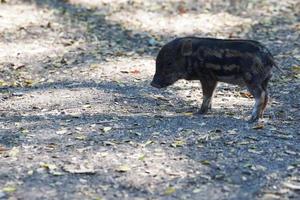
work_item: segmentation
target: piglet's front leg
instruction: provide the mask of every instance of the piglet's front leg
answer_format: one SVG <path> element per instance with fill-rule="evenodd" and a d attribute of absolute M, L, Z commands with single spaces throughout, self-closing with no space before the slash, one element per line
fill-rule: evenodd
<path fill-rule="evenodd" d="M 211 104 L 213 96 L 214 91 L 217 85 L 217 81 L 213 80 L 205 79 L 200 79 L 201 85 L 202 85 L 203 97 L 203 101 L 200 110 L 199 109 L 198 114 L 206 114 L 211 107 Z"/>

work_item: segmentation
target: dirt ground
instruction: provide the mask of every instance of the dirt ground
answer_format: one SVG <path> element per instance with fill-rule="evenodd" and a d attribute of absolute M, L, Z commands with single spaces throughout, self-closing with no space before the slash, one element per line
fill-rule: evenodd
<path fill-rule="evenodd" d="M 223 199 L 246 200 L 300 199 L 300 80 L 300 2 L 296 0 L 247 0 L 243 1 L 167 0 L 67 0 L 63 1 L 49 0 L 2 0 L 0 4 L 0 199 L 93 199 L 97 200 L 124 199 L 132 200 L 153 199 L 200 199 L 219 200 Z M 224 38 L 244 38 L 258 40 L 269 48 L 284 73 L 274 70 L 274 76 L 269 86 L 271 99 L 263 120 L 256 124 L 247 123 L 254 101 L 243 88 L 220 83 L 213 102 L 213 108 L 207 116 L 191 115 L 200 105 L 202 98 L 201 87 L 198 82 L 180 81 L 167 89 L 159 90 L 149 85 L 155 70 L 155 57 L 162 44 L 176 37 L 188 35 Z"/>

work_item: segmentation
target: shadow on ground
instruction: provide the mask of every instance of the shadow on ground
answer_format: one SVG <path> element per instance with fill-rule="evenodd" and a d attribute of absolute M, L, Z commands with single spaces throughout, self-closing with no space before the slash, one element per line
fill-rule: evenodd
<path fill-rule="evenodd" d="M 0 143 L 11 150 L 7 153 L 1 154 L 0 177 L 1 188 L 12 185 L 16 188 L 16 192 L 6 193 L 4 197 L 62 199 L 79 198 L 136 199 L 140 198 L 151 199 L 252 199 L 270 195 L 277 198 L 296 198 L 300 195 L 297 190 L 281 185 L 291 178 L 298 180 L 300 157 L 297 110 L 299 106 L 297 89 L 300 87 L 295 78 L 281 84 L 273 81 L 275 98 L 279 103 L 269 109 L 279 118 L 275 120 L 266 120 L 265 127 L 254 129 L 252 124 L 247 124 L 243 118 L 248 114 L 244 107 L 239 107 L 226 114 L 225 109 L 214 109 L 208 116 L 191 116 L 190 111 L 194 109 L 193 101 L 178 97 L 176 87 L 163 91 L 156 90 L 148 86 L 148 81 L 112 82 L 98 77 L 97 81 L 76 81 L 64 80 L 51 83 L 39 83 L 30 88 L 7 88 L 9 95 L 1 116 L 1 126 Z M 152 44 L 153 36 L 146 32 L 134 33 L 119 24 L 111 23 L 96 9 L 91 9 L 55 1 L 35 1 L 38 6 L 46 6 L 58 11 L 62 18 L 62 22 L 67 19 L 76 26 L 87 22 L 87 32 L 83 34 L 87 42 L 107 41 L 103 47 L 95 48 L 99 53 L 110 47 L 110 52 L 101 54 L 102 58 L 97 58 L 88 50 L 82 54 L 71 54 L 70 57 L 75 56 L 81 65 L 86 59 L 95 60 L 105 66 L 108 58 L 113 58 L 123 52 L 132 52 L 140 57 L 147 56 L 154 57 L 161 43 Z M 292 39 L 284 39 L 289 32 L 293 39 L 296 35 L 289 26 L 284 31 L 279 27 L 284 23 L 274 15 L 271 24 L 279 28 L 272 32 L 274 40 L 284 40 L 284 45 L 275 42 L 267 45 L 278 54 L 283 55 L 279 50 L 287 51 L 299 47 L 297 42 L 289 43 Z M 257 24 L 247 31 L 249 35 L 265 41 L 272 28 Z M 291 65 L 299 64 L 299 60 L 289 57 L 279 57 L 280 62 L 288 72 Z M 157 35 L 163 43 L 173 35 Z M 289 111 L 283 118 L 279 113 Z M 62 67 L 72 67 L 73 62 Z M 24 101 L 23 97 L 34 101 Z M 48 97 L 48 101 L 44 101 L 43 97 Z M 280 90 L 286 91 L 282 96 Z"/>

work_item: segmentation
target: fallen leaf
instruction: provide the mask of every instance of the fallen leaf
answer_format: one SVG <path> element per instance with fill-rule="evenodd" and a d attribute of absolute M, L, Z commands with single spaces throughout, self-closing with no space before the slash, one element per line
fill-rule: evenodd
<path fill-rule="evenodd" d="M 104 191 L 106 191 L 112 186 L 108 185 L 99 185 L 99 187 Z"/>
<path fill-rule="evenodd" d="M 248 152 L 258 154 L 262 154 L 263 153 L 262 149 L 261 151 L 254 149 L 248 149 Z"/>
<path fill-rule="evenodd" d="M 250 168 L 251 170 L 256 171 L 266 171 L 267 168 L 261 165 L 251 165 Z"/>
<path fill-rule="evenodd" d="M 282 199 L 280 198 L 282 197 L 277 194 L 268 193 L 264 194 L 261 198 L 261 200 L 271 200 Z"/>
<path fill-rule="evenodd" d="M 82 127 L 75 127 L 75 130 L 80 131 L 82 130 Z"/>
<path fill-rule="evenodd" d="M 4 152 L 10 150 L 2 146 L 0 146 L 0 153 Z"/>
<path fill-rule="evenodd" d="M 247 163 L 242 166 L 245 168 L 251 168 L 253 165 L 251 163 Z"/>
<path fill-rule="evenodd" d="M 137 136 L 141 136 L 143 134 L 139 132 L 133 132 L 133 134 Z M 132 133 L 132 132 L 131 131 L 131 133 Z"/>
<path fill-rule="evenodd" d="M 28 86 L 33 86 L 34 82 L 34 80 L 29 79 L 25 79 L 27 80 L 24 80 L 25 85 Z"/>
<path fill-rule="evenodd" d="M 178 5 L 177 9 L 179 13 L 179 14 L 183 14 L 187 12 L 187 9 L 186 9 L 183 1 L 180 2 L 182 3 Z"/>
<path fill-rule="evenodd" d="M 221 133 L 223 131 L 220 129 L 216 129 L 209 132 L 217 133 Z"/>
<path fill-rule="evenodd" d="M 300 31 L 300 23 L 296 23 L 293 28 L 297 30 L 295 31 Z"/>
<path fill-rule="evenodd" d="M 236 114 L 232 112 L 226 112 L 225 114 L 230 116 L 234 116 Z"/>
<path fill-rule="evenodd" d="M 20 129 L 21 133 L 25 134 L 29 133 L 29 130 L 25 128 L 21 127 Z"/>
<path fill-rule="evenodd" d="M 103 127 L 102 130 L 105 134 L 106 133 L 111 130 L 112 130 L 112 127 Z"/>
<path fill-rule="evenodd" d="M 145 157 L 146 157 L 145 154 L 143 154 L 139 156 L 138 160 L 143 161 L 144 161 Z"/>
<path fill-rule="evenodd" d="M 206 143 L 209 139 L 210 134 L 209 136 L 209 134 L 206 134 L 199 136 L 197 140 L 197 142 L 202 143 Z"/>
<path fill-rule="evenodd" d="M 284 186 L 290 189 L 295 190 L 300 190 L 300 182 L 292 181 L 287 181 L 283 183 Z"/>
<path fill-rule="evenodd" d="M 294 151 L 286 149 L 284 152 L 287 154 L 293 155 L 297 155 L 298 153 Z"/>
<path fill-rule="evenodd" d="M 51 144 L 47 144 L 45 147 L 45 149 L 49 151 L 53 151 L 57 146 L 57 144 L 53 143 L 49 143 Z"/>
<path fill-rule="evenodd" d="M 137 83 L 140 82 L 141 79 L 137 78 L 135 78 L 134 77 L 133 82 Z"/>
<path fill-rule="evenodd" d="M 153 141 L 149 140 L 142 145 L 145 146 L 152 144 L 153 143 L 155 143 Z"/>
<path fill-rule="evenodd" d="M 173 187 L 169 187 L 164 191 L 164 195 L 168 196 L 171 195 L 176 192 L 176 189 Z"/>
<path fill-rule="evenodd" d="M 250 141 L 240 141 L 242 142 L 238 142 L 237 145 L 246 145 L 250 144 Z"/>
<path fill-rule="evenodd" d="M 100 157 L 106 157 L 110 154 L 107 152 L 98 152 L 96 155 Z"/>
<path fill-rule="evenodd" d="M 204 165 L 210 165 L 210 161 L 208 160 L 203 160 L 200 162 Z"/>
<path fill-rule="evenodd" d="M 63 129 L 56 131 L 57 134 L 61 135 L 67 133 L 67 129 Z"/>
<path fill-rule="evenodd" d="M 130 73 L 135 74 L 139 74 L 140 72 L 140 71 L 136 69 L 131 71 L 130 72 Z"/>
<path fill-rule="evenodd" d="M 6 186 L 2 188 L 2 191 L 7 193 L 11 193 L 16 191 L 16 187 L 12 186 Z"/>
<path fill-rule="evenodd" d="M 264 128 L 264 124 L 260 123 L 262 124 L 258 124 L 252 127 L 252 129 L 256 129 L 255 130 L 259 129 L 263 129 Z"/>
<path fill-rule="evenodd" d="M 293 72 L 297 74 L 300 73 L 300 66 L 293 66 L 292 69 Z"/>
<path fill-rule="evenodd" d="M 40 166 L 46 169 L 51 174 L 57 176 L 63 175 L 63 173 L 59 171 L 58 167 L 54 164 L 48 163 L 41 163 Z"/>
<path fill-rule="evenodd" d="M 89 104 L 86 104 L 81 107 L 85 108 L 89 108 L 93 107 Z"/>
<path fill-rule="evenodd" d="M 31 176 L 32 174 L 33 176 L 34 171 L 33 170 L 29 170 L 27 173 L 27 175 Z"/>
<path fill-rule="evenodd" d="M 112 146 L 116 145 L 116 143 L 112 141 L 105 141 L 102 143 L 106 146 Z"/>
<path fill-rule="evenodd" d="M 130 171 L 132 169 L 127 165 L 122 165 L 118 167 L 117 167 L 115 171 L 122 173 Z"/>
<path fill-rule="evenodd" d="M 170 145 L 175 148 L 177 147 L 181 147 L 185 145 L 187 143 L 185 141 L 181 140 L 177 140 Z"/>
<path fill-rule="evenodd" d="M 184 112 L 183 115 L 186 116 L 193 116 L 193 112 Z"/>
<path fill-rule="evenodd" d="M 13 93 L 12 94 L 12 95 L 17 97 L 21 97 L 25 94 L 22 92 L 15 92 Z"/>
<path fill-rule="evenodd" d="M 248 98 L 253 98 L 252 94 L 249 92 L 245 92 L 241 91 L 240 94 L 241 97 Z"/>
<path fill-rule="evenodd" d="M 0 80 L 0 86 L 3 86 L 1 87 L 5 86 L 9 86 L 10 84 L 7 82 L 3 80 Z"/>
<path fill-rule="evenodd" d="M 8 156 L 11 157 L 15 157 L 19 154 L 20 150 L 18 147 L 14 147 L 8 152 Z"/>
<path fill-rule="evenodd" d="M 96 172 L 93 166 L 90 165 L 86 163 L 81 164 L 77 164 L 73 163 L 75 164 L 67 164 L 63 166 L 63 170 L 70 173 L 77 174 L 95 174 Z"/>
<path fill-rule="evenodd" d="M 158 100 L 166 101 L 169 102 L 169 100 L 163 96 L 161 95 L 153 95 L 152 97 Z"/>
<path fill-rule="evenodd" d="M 84 135 L 78 135 L 80 136 L 76 136 L 75 139 L 78 140 L 86 140 L 87 137 Z"/>
<path fill-rule="evenodd" d="M 214 176 L 214 180 L 215 179 L 219 180 L 224 179 L 225 175 L 223 174 L 217 174 Z"/>
<path fill-rule="evenodd" d="M 119 51 L 114 54 L 117 56 L 126 56 L 126 52 Z"/>
<path fill-rule="evenodd" d="M 21 64 L 14 67 L 15 70 L 19 70 L 27 66 L 23 65 L 25 64 Z"/>
<path fill-rule="evenodd" d="M 51 170 L 57 169 L 57 166 L 55 164 L 45 163 L 41 163 L 40 166 L 46 169 Z"/>
<path fill-rule="evenodd" d="M 80 115 L 82 114 L 78 113 L 70 113 L 69 116 L 73 118 L 80 118 Z"/>
<path fill-rule="evenodd" d="M 202 191 L 200 188 L 197 188 L 192 191 L 194 193 L 198 193 Z"/>
<path fill-rule="evenodd" d="M 229 135 L 234 135 L 238 134 L 237 131 L 237 129 L 231 129 L 233 130 L 229 130 L 227 131 Z"/>

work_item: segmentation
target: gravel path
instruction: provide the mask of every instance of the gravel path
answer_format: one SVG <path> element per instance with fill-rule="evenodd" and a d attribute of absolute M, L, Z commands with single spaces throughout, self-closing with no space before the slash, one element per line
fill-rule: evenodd
<path fill-rule="evenodd" d="M 80 0 L 58 1 L 39 0 L 25 1 L 9 0 L 0 2 L 0 199 L 126 199 L 130 200 L 155 199 L 217 199 L 262 199 L 266 200 L 281 199 L 300 199 L 300 80 L 300 4 L 297 0 L 275 1 L 270 0 L 236 1 L 232 4 L 221 1 L 190 0 L 186 1 L 172 0 L 161 1 L 119 0 Z M 215 96 L 212 112 L 205 116 L 195 116 L 191 113 L 200 106 L 202 96 L 199 82 L 180 81 L 168 89 L 158 90 L 149 85 L 155 69 L 155 56 L 162 44 L 176 37 L 185 35 L 227 38 L 248 38 L 258 40 L 267 46 L 274 55 L 278 64 L 284 73 L 274 70 L 275 75 L 270 84 L 271 101 L 263 120 L 256 124 L 246 123 L 254 101 L 243 88 L 220 83 Z"/>

